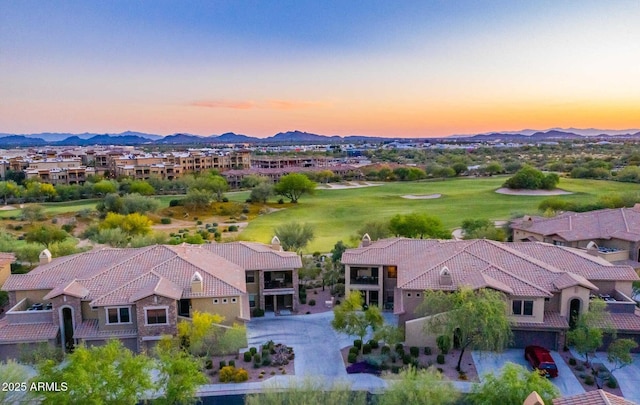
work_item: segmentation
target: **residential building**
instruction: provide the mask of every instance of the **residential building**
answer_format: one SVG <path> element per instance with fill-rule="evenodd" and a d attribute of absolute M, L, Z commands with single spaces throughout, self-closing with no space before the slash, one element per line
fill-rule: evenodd
<path fill-rule="evenodd" d="M 15 255 L 12 253 L 0 253 L 0 287 L 2 286 L 11 274 L 11 265 L 15 260 Z"/>
<path fill-rule="evenodd" d="M 243 178 L 251 175 L 255 175 L 268 178 L 271 182 L 275 183 L 279 181 L 281 177 L 293 173 L 313 173 L 328 170 L 332 172 L 336 175 L 348 179 L 362 179 L 364 176 L 360 169 L 354 166 L 341 164 L 337 165 L 324 167 L 301 167 L 267 168 L 231 169 L 222 173 L 231 188 L 237 188 L 241 187 Z"/>
<path fill-rule="evenodd" d="M 254 295 L 253 301 L 268 302 L 271 296 L 274 308 L 278 305 L 294 308 L 297 302 L 297 268 L 301 267 L 300 258 L 294 253 L 275 251 L 272 247 L 255 244 L 236 243 L 226 247 L 219 245 L 190 245 L 168 246 L 159 245 L 133 249 L 119 249 L 109 248 L 53 259 L 48 251 L 42 251 L 40 266 L 26 274 L 13 274 L 8 277 L 2 288 L 9 293 L 10 308 L 0 323 L 0 359 L 17 357 L 21 344 L 32 345 L 41 342 L 57 343 L 68 347 L 81 341 L 89 345 L 100 344 L 111 338 L 119 338 L 127 348 L 137 351 L 147 351 L 163 334 L 176 334 L 176 325 L 181 319 L 189 320 L 195 310 L 223 315 L 227 324 L 250 320 L 250 294 Z M 254 274 L 254 281 L 247 284 L 248 274 Z"/>
<path fill-rule="evenodd" d="M 612 321 L 620 336 L 630 336 L 640 342 L 640 318 L 635 310 L 635 303 L 631 298 L 633 282 L 640 279 L 632 267 L 625 265 L 614 265 L 601 258 L 577 249 L 537 242 L 503 243 L 486 240 L 426 240 L 399 238 L 381 240 L 372 243 L 366 234 L 360 248 L 347 250 L 341 258 L 345 268 L 346 291 L 360 291 L 368 305 L 378 305 L 397 314 L 401 325 L 406 327 L 407 342 L 417 339 L 422 332 L 422 324 L 417 321 L 420 315 L 415 313 L 425 290 L 453 291 L 465 285 L 473 289 L 488 288 L 503 292 L 508 300 L 508 315 L 513 323 L 514 347 L 536 344 L 552 349 L 563 348 L 567 331 L 578 315 L 588 310 L 589 299 L 599 296 L 606 300 Z"/>
<path fill-rule="evenodd" d="M 275 235 L 270 246 L 251 242 L 238 242 L 219 244 L 206 244 L 204 248 L 244 268 L 246 272 L 246 284 L 249 303 L 251 309 L 258 308 L 270 312 L 278 312 L 282 310 L 297 311 L 299 302 L 298 280 L 298 269 L 302 267 L 300 256 L 293 252 L 282 251 L 279 240 Z"/>
<path fill-rule="evenodd" d="M 552 400 L 553 405 L 638 405 L 634 402 L 626 399 L 622 397 L 608 392 L 601 389 L 590 391 L 584 393 L 556 398 Z"/>
<path fill-rule="evenodd" d="M 513 241 L 540 241 L 562 246 L 568 246 L 583 249 L 594 255 L 600 256 L 611 262 L 622 262 L 640 268 L 640 203 L 632 208 L 606 209 L 582 213 L 566 212 L 551 218 L 532 216 L 526 216 L 512 222 L 513 236 Z"/>
<path fill-rule="evenodd" d="M 80 158 L 73 158 L 69 159 L 54 159 L 32 160 L 26 170 L 24 170 L 27 179 L 36 179 L 41 182 L 45 183 L 49 183 L 53 185 L 62 184 L 84 184 L 88 175 L 94 174 L 94 168 L 83 166 Z"/>

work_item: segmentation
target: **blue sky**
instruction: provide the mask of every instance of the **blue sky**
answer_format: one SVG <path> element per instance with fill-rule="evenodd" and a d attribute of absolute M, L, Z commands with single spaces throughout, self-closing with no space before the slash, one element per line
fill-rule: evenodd
<path fill-rule="evenodd" d="M 527 128 L 572 127 L 630 128 L 640 126 L 640 80 L 639 75 L 640 1 L 624 2 L 392 1 L 200 1 L 1 1 L 0 10 L 0 132 L 121 132 L 127 129 L 164 134 L 186 132 L 206 135 L 230 131 L 263 137 L 294 128 L 319 133 L 406 136 L 430 136 Z"/>

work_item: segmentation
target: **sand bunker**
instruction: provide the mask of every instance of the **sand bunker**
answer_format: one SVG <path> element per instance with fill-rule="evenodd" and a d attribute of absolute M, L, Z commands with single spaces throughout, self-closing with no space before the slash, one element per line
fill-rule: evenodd
<path fill-rule="evenodd" d="M 13 210 L 17 209 L 16 207 L 8 205 L 5 205 L 0 207 L 0 211 Z"/>
<path fill-rule="evenodd" d="M 382 185 L 382 183 L 372 183 L 367 182 L 363 183 L 330 183 L 319 185 L 318 188 L 329 190 L 349 189 L 369 187 Z"/>
<path fill-rule="evenodd" d="M 522 189 L 518 190 L 506 188 L 501 188 L 496 190 L 496 193 L 510 195 L 533 196 L 550 196 L 561 195 L 574 194 L 571 192 L 559 189 L 549 190 L 528 190 Z"/>
<path fill-rule="evenodd" d="M 403 195 L 402 198 L 409 199 L 433 199 L 440 198 L 441 196 L 441 194 L 432 194 L 428 195 Z"/>

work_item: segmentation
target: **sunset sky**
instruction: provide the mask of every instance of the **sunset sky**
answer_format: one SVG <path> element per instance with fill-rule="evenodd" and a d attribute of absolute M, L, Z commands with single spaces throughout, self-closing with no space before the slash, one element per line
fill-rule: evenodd
<path fill-rule="evenodd" d="M 557 127 L 620 129 L 640 127 L 640 1 L 364 1 L 360 0 L 276 1 L 151 1 L 131 0 L 85 1 L 0 0 L 0 133 L 77 132 L 117 133 L 128 130 L 166 135 L 178 132 L 206 135 L 233 132 L 262 137 L 293 129 L 328 135 L 358 135 L 418 137 Z"/>

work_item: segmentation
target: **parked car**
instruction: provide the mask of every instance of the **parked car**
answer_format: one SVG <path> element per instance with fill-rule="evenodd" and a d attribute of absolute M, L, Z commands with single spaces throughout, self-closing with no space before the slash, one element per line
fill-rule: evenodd
<path fill-rule="evenodd" d="M 547 377 L 553 378 L 558 376 L 558 369 L 548 349 L 538 346 L 532 345 L 525 348 L 525 358 L 531 365 L 535 369 L 539 371 Z"/>

